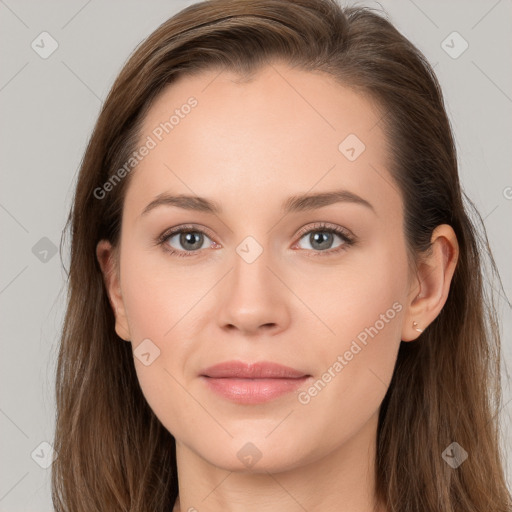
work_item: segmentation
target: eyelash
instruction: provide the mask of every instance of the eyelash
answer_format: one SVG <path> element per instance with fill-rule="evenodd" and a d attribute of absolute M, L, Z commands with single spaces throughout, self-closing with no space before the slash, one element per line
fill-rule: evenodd
<path fill-rule="evenodd" d="M 326 255 L 333 255 L 345 251 L 356 243 L 355 238 L 349 235 L 346 230 L 337 226 L 322 222 L 320 222 L 299 231 L 297 236 L 300 242 L 304 235 L 315 231 L 336 234 L 343 240 L 344 244 L 334 249 L 324 251 L 306 250 L 306 252 L 311 252 L 310 257 L 314 257 Z M 190 251 L 179 251 L 171 248 L 167 243 L 172 236 L 185 232 L 201 233 L 211 238 L 213 238 L 209 231 L 192 225 L 184 225 L 165 232 L 156 239 L 156 244 L 162 246 L 166 252 L 173 256 L 182 257 L 192 257 L 197 255 L 202 250 Z"/>

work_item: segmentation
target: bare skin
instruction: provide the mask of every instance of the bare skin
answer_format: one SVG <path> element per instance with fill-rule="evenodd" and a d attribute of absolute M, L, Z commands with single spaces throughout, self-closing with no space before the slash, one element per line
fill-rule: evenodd
<path fill-rule="evenodd" d="M 439 226 L 432 235 L 433 251 L 414 274 L 407 263 L 401 196 L 388 171 L 388 154 L 375 103 L 321 74 L 300 71 L 276 62 L 259 71 L 250 83 L 237 83 L 237 75 L 210 71 L 174 82 L 153 104 L 145 120 L 141 141 L 192 95 L 199 103 L 135 168 L 125 199 L 119 253 L 103 240 L 96 249 L 116 319 L 116 333 L 135 348 L 148 338 L 161 352 L 149 366 L 134 358 L 141 389 L 155 414 L 176 439 L 179 495 L 174 511 L 223 512 L 278 511 L 369 512 L 386 510 L 375 498 L 374 466 L 378 412 L 392 376 L 400 341 L 422 343 L 418 329 L 427 329 L 445 304 L 458 256 L 458 243 L 450 225 Z M 230 360 L 272 361 L 296 368 L 312 377 L 298 390 L 261 404 L 237 404 L 212 392 L 198 376 L 205 367 Z M 345 189 L 367 200 L 373 208 L 354 202 L 338 202 L 307 211 L 282 213 L 282 204 L 289 196 L 332 191 Z M 162 193 L 204 196 L 222 206 L 218 215 L 164 204 L 141 216 L 146 206 Z M 198 250 L 181 244 L 179 232 L 160 245 L 153 241 L 169 229 L 193 223 L 185 232 L 207 231 Z M 338 146 L 351 133 L 365 143 L 365 150 L 351 162 Z M 251 253 L 259 246 L 263 252 L 250 264 L 236 250 L 250 235 L 258 245 L 241 245 Z M 378 331 L 351 357 L 344 355 L 371 325 Z M 250 467 L 237 455 L 244 446 L 256 447 L 261 457 Z M 341 236 L 314 225 L 319 222 L 345 229 L 357 241 L 350 246 Z M 326 385 L 316 393 L 307 391 L 321 378 Z M 326 244 L 315 243 L 314 234 L 324 233 Z M 333 369 L 339 355 L 345 362 L 341 371 Z M 164 247 L 189 256 L 171 255 Z"/>

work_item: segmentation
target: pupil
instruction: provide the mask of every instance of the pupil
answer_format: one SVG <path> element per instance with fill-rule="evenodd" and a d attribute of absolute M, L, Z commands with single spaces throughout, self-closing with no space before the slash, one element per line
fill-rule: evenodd
<path fill-rule="evenodd" d="M 193 249 L 199 249 L 202 245 L 202 235 L 201 233 L 193 232 L 189 232 L 187 233 L 182 233 L 180 238 L 180 242 L 183 247 L 187 247 L 187 244 L 192 244 L 192 247 L 188 247 L 188 248 Z M 199 239 L 199 243 L 196 238 L 196 240 L 194 244 L 194 240 L 197 236 Z"/>
<path fill-rule="evenodd" d="M 329 248 L 330 244 L 329 243 L 325 244 L 325 243 L 328 239 L 330 242 L 330 238 L 332 235 L 332 233 L 322 232 L 318 232 L 318 233 L 311 235 L 312 239 L 314 243 L 319 243 L 320 245 L 319 249 L 320 248 Z M 311 245 L 314 247 L 313 242 Z"/>

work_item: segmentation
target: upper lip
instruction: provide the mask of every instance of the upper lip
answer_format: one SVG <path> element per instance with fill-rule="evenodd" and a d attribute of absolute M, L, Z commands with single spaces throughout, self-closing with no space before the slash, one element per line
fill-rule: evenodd
<path fill-rule="evenodd" d="M 203 370 L 200 375 L 215 378 L 245 378 L 249 379 L 268 378 L 299 378 L 307 376 L 307 374 L 299 370 L 286 366 L 277 363 L 264 361 L 251 363 L 247 363 L 239 361 L 227 361 L 209 367 Z"/>

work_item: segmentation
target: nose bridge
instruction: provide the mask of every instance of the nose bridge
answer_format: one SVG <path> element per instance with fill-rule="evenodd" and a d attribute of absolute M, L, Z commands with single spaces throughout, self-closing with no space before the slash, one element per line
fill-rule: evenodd
<path fill-rule="evenodd" d="M 273 257 L 268 241 L 270 237 L 264 237 L 260 235 L 261 242 L 254 236 L 249 235 L 236 246 L 232 261 L 232 268 L 221 291 L 219 318 L 220 326 L 224 327 L 228 324 L 246 332 L 257 330 L 261 326 L 271 326 L 275 329 L 284 327 L 288 317 L 286 301 L 282 283 L 273 275 L 280 272 L 274 263 L 279 259 Z"/>
<path fill-rule="evenodd" d="M 275 283 L 271 282 L 272 272 L 267 268 L 273 266 L 271 250 L 269 242 L 269 237 L 258 236 L 257 240 L 255 236 L 248 235 L 236 246 L 233 261 L 233 274 L 231 278 L 233 286 L 237 288 L 238 293 L 246 291 L 250 294 L 266 295 L 269 294 L 270 288 L 275 288 Z"/>

